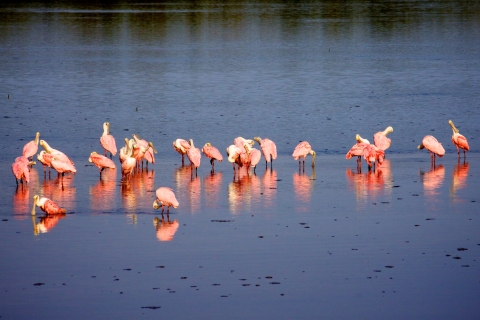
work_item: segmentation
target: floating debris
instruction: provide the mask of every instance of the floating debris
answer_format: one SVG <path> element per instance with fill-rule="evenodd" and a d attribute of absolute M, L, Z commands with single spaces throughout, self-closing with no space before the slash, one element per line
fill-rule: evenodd
<path fill-rule="evenodd" d="M 140 307 L 143 309 L 151 309 L 153 310 L 161 308 L 161 306 L 146 306 L 144 307 Z"/>

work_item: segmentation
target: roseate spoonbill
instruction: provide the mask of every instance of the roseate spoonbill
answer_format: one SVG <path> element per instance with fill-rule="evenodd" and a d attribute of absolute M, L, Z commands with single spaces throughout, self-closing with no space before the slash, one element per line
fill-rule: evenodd
<path fill-rule="evenodd" d="M 29 181 L 29 174 L 28 163 L 29 163 L 27 158 L 22 156 L 23 157 L 18 157 L 12 165 L 11 167 L 14 177 L 15 175 L 17 187 L 18 186 L 18 182 L 19 180 L 23 186 L 23 182 L 28 183 Z"/>
<path fill-rule="evenodd" d="M 432 165 L 435 165 L 436 158 L 436 154 L 437 155 L 442 158 L 445 153 L 445 151 L 442 145 L 438 142 L 436 138 L 430 135 L 428 135 L 423 138 L 422 143 L 416 148 L 421 149 L 426 149 L 430 152 Z"/>
<path fill-rule="evenodd" d="M 255 175 L 256 165 L 260 162 L 261 158 L 261 151 L 255 148 L 251 148 L 250 153 L 250 166 L 254 168 L 254 173 Z"/>
<path fill-rule="evenodd" d="M 223 158 L 223 157 L 217 148 L 211 145 L 211 143 L 207 142 L 203 147 L 201 151 L 205 154 L 206 157 L 210 158 L 210 162 L 212 167 L 212 172 L 214 169 L 214 160 L 216 160 L 222 162 Z"/>
<path fill-rule="evenodd" d="M 107 151 L 110 152 L 110 158 L 112 158 L 112 155 L 115 156 L 117 152 L 117 149 L 114 137 L 110 134 L 110 123 L 108 122 L 104 122 L 103 125 L 103 133 L 101 137 L 100 138 L 100 143 L 101 145 L 104 149 L 104 156 L 108 155 L 107 154 Z"/>
<path fill-rule="evenodd" d="M 95 151 L 91 153 L 89 158 L 88 161 L 92 163 L 98 168 L 100 172 L 100 177 L 102 172 L 105 168 L 115 169 L 116 168 L 114 162 L 110 159 L 105 156 L 98 154 Z"/>
<path fill-rule="evenodd" d="M 65 173 L 70 173 L 70 172 L 75 174 L 76 172 L 76 168 L 71 164 L 67 162 L 62 161 L 55 156 L 51 162 L 51 167 L 57 171 L 59 177 L 61 173 L 63 178 Z"/>
<path fill-rule="evenodd" d="M 371 144 L 367 144 L 363 150 L 363 157 L 367 163 L 369 170 L 374 166 L 377 161 L 379 165 L 379 166 L 383 163 L 384 155 L 384 151 L 378 148 L 375 145 Z"/>
<path fill-rule="evenodd" d="M 136 134 L 133 134 L 133 138 L 135 139 L 136 145 L 135 149 L 134 150 L 134 156 L 137 162 L 137 166 L 141 166 L 140 165 L 141 162 L 143 168 L 143 159 L 150 162 L 154 163 L 154 157 L 153 153 L 157 153 L 157 151 L 154 147 L 152 142 L 148 142 L 145 140 L 141 138 Z M 148 151 L 151 150 L 153 151 Z"/>
<path fill-rule="evenodd" d="M 457 149 L 458 157 L 460 160 L 460 149 L 463 149 L 464 153 L 464 160 L 466 157 L 466 151 L 469 151 L 469 147 L 467 139 L 464 136 L 460 134 L 458 129 L 457 129 L 451 119 L 448 121 L 453 130 L 452 141 L 454 145 L 455 145 Z"/>
<path fill-rule="evenodd" d="M 135 141 L 132 139 L 130 139 L 127 144 L 125 153 L 125 157 L 122 163 L 121 162 L 122 172 L 122 180 L 129 180 L 135 167 L 136 163 L 136 161 L 134 157 L 133 157 Z"/>
<path fill-rule="evenodd" d="M 148 169 L 148 162 L 152 163 L 153 165 L 155 162 L 155 158 L 154 154 L 158 153 L 156 149 L 154 147 L 152 142 L 149 142 L 148 145 L 149 147 L 145 153 L 143 158 L 145 159 L 147 163 L 146 164 Z"/>
<path fill-rule="evenodd" d="M 301 160 L 303 157 L 303 168 L 305 164 L 306 155 L 310 154 L 312 155 L 312 167 L 316 166 L 315 165 L 315 159 L 316 155 L 315 151 L 313 151 L 310 145 L 307 141 L 301 141 L 296 147 L 292 155 L 294 159 L 295 160 L 299 160 L 299 164 L 301 165 Z"/>
<path fill-rule="evenodd" d="M 42 211 L 43 211 L 48 215 L 65 214 L 67 209 L 61 208 L 53 201 L 45 197 L 40 198 L 37 194 L 32 198 L 34 199 L 33 204 L 33 209 L 32 207 L 31 215 L 35 215 L 36 213 L 36 209 L 35 211 L 36 206 L 40 207 Z"/>
<path fill-rule="evenodd" d="M 234 145 L 235 145 L 241 149 L 245 148 L 244 147 L 244 144 L 247 143 L 251 146 L 253 146 L 255 142 L 256 141 L 254 141 L 250 139 L 246 139 L 242 137 L 238 137 L 234 139 Z"/>
<path fill-rule="evenodd" d="M 32 160 L 34 155 L 37 153 L 38 149 L 38 148 L 40 133 L 38 132 L 37 131 L 35 139 L 27 143 L 23 148 L 23 152 L 22 154 L 31 161 Z"/>
<path fill-rule="evenodd" d="M 67 156 L 62 152 L 51 147 L 50 146 L 45 140 L 40 140 L 40 145 L 45 149 L 46 153 L 52 154 L 53 155 L 60 160 L 64 162 L 70 163 L 70 164 L 74 165 L 74 162 Z"/>
<path fill-rule="evenodd" d="M 187 156 L 189 159 L 191 163 L 195 168 L 195 171 L 197 171 L 197 169 L 200 165 L 201 159 L 201 154 L 200 149 L 195 147 L 193 141 L 193 139 L 190 139 L 190 147 L 187 151 Z"/>
<path fill-rule="evenodd" d="M 380 131 L 375 134 L 374 137 L 374 145 L 378 148 L 384 151 L 390 147 L 391 143 L 391 139 L 387 138 L 387 134 L 393 132 L 393 127 L 389 126 L 384 131 Z"/>
<path fill-rule="evenodd" d="M 271 162 L 271 167 L 272 169 L 273 162 L 277 157 L 277 152 L 275 143 L 271 140 L 267 138 L 263 139 L 259 137 L 254 137 L 254 141 L 257 141 L 260 146 L 261 150 L 266 161 L 266 169 L 267 167 L 268 162 Z"/>
<path fill-rule="evenodd" d="M 172 143 L 174 150 L 181 154 L 182 158 L 182 166 L 184 163 L 184 157 L 190 147 L 190 145 L 188 141 L 181 139 L 177 139 Z"/>
<path fill-rule="evenodd" d="M 357 158 L 357 169 L 362 166 L 361 165 L 361 156 L 363 155 L 363 151 L 365 147 L 369 144 L 368 140 L 364 139 L 361 138 L 359 134 L 357 134 L 356 137 L 357 143 L 347 152 L 346 157 L 347 160 L 352 158 L 354 156 L 358 157 Z M 366 141 L 368 142 L 363 142 Z"/>
<path fill-rule="evenodd" d="M 154 202 L 153 203 L 153 208 L 156 210 L 160 208 L 161 205 L 162 209 L 162 216 L 164 212 L 164 207 L 167 206 L 167 215 L 169 212 L 169 208 L 172 207 L 176 209 L 179 205 L 179 202 L 178 202 L 172 189 L 167 187 L 161 187 L 156 190 L 156 198 Z"/>
<path fill-rule="evenodd" d="M 135 143 L 134 139 L 131 139 L 125 138 L 125 146 L 120 149 L 119 153 L 119 157 L 120 163 L 124 163 L 122 162 L 127 158 L 128 154 L 128 149 L 130 148 L 133 150 Z"/>
<path fill-rule="evenodd" d="M 228 161 L 232 164 L 234 171 L 236 170 L 235 165 L 236 162 L 239 166 L 240 168 L 239 158 L 242 152 L 242 149 L 241 149 L 235 145 L 229 145 L 231 146 L 227 147 L 226 152 L 228 157 Z"/>
<path fill-rule="evenodd" d="M 54 156 L 51 154 L 46 153 L 45 149 L 44 151 L 43 149 L 37 156 L 37 160 L 42 163 L 42 164 L 44 168 L 44 176 L 46 173 L 46 169 L 47 165 L 49 169 L 49 173 L 50 175 L 51 163 L 52 159 L 53 161 Z"/>

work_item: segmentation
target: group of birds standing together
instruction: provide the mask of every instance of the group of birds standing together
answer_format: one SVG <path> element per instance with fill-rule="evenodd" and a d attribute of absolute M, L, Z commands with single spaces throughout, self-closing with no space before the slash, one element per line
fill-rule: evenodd
<path fill-rule="evenodd" d="M 59 176 L 63 177 L 65 173 L 76 173 L 74 162 L 62 152 L 53 148 L 45 141 L 40 139 L 40 133 L 37 131 L 35 139 L 27 143 L 23 149 L 22 156 L 17 157 L 12 165 L 12 171 L 18 184 L 19 179 L 22 185 L 29 182 L 29 168 L 37 163 L 32 159 L 37 152 L 39 143 L 44 149 L 37 156 L 37 160 L 43 164 L 45 175 L 47 167 L 56 170 Z M 254 171 L 263 154 L 267 169 L 269 164 L 273 167 L 273 162 L 277 157 L 276 145 L 271 139 L 256 137 L 252 140 L 238 136 L 226 150 L 228 160 L 233 166 L 234 174 L 243 167 L 247 167 L 247 173 L 252 166 Z M 133 133 L 133 139 L 125 138 L 125 146 L 120 149 L 119 156 L 122 173 L 122 181 L 127 183 L 130 179 L 135 167 L 143 166 L 143 162 L 155 164 L 156 150 L 152 142 L 148 142 Z M 394 130 L 390 125 L 384 131 L 380 131 L 374 134 L 374 144 L 356 134 L 356 142 L 346 155 L 346 160 L 357 156 L 357 169 L 361 170 L 362 156 L 370 169 L 375 168 L 375 164 L 381 165 L 385 157 L 385 151 L 391 146 L 391 140 L 386 136 Z M 214 172 L 214 160 L 222 161 L 223 157 L 219 150 L 208 142 L 200 149 L 194 146 L 193 140 L 176 139 L 173 143 L 173 147 L 182 157 L 182 166 L 184 162 L 184 156 L 187 155 L 193 172 L 194 167 L 196 173 L 201 161 L 201 152 L 209 159 Z M 102 171 L 107 168 L 112 169 L 116 168 L 111 156 L 116 156 L 117 150 L 114 137 L 110 133 L 110 124 L 106 121 L 103 125 L 103 133 L 100 139 L 100 143 L 104 150 L 104 156 L 92 151 L 88 160 L 98 168 L 101 176 Z M 166 205 L 168 214 L 170 207 L 177 208 L 179 204 L 172 190 L 167 187 L 161 187 L 156 190 L 156 198 L 153 204 L 154 209 L 162 208 L 162 215 Z M 435 155 L 442 157 L 445 153 L 443 146 L 432 135 L 426 135 L 417 149 L 426 149 L 430 151 L 432 164 L 435 164 Z M 315 166 L 315 152 L 307 141 L 302 141 L 296 147 L 292 155 L 295 160 L 299 160 L 299 166 L 304 168 L 306 158 L 309 153 L 312 157 L 312 167 Z M 58 214 L 65 213 L 65 210 L 49 199 L 35 195 L 32 215 L 35 215 L 35 206 L 39 207 L 48 214 Z M 449 119 L 450 125 L 453 131 L 452 141 L 457 148 L 459 159 L 461 148 L 464 152 L 469 151 L 468 141 Z M 261 151 L 253 147 L 256 141 L 259 144 Z M 109 152 L 110 158 L 106 157 Z"/>

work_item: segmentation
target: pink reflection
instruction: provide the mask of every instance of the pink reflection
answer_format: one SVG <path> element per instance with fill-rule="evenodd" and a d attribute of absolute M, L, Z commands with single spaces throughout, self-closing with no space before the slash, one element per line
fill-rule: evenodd
<path fill-rule="evenodd" d="M 260 196 L 261 190 L 261 183 L 259 178 L 255 175 L 249 173 L 248 167 L 241 167 L 234 176 L 233 181 L 229 184 L 228 189 L 228 197 L 230 210 L 232 214 L 237 214 L 241 211 L 247 210 L 247 211 L 251 209 L 251 205 L 253 201 L 258 201 Z"/>
<path fill-rule="evenodd" d="M 90 195 L 90 205 L 92 210 L 99 211 L 109 211 L 113 209 L 115 205 L 115 201 L 116 185 L 117 183 L 116 178 L 117 170 L 104 170 L 99 181 L 93 186 L 91 186 L 89 191 Z"/>
<path fill-rule="evenodd" d="M 420 172 L 421 177 L 424 189 L 425 196 L 429 199 L 433 199 L 438 193 L 438 189 L 442 186 L 445 176 L 445 169 L 443 165 L 437 166 L 432 166 L 431 171 L 424 173 L 425 172 Z"/>
<path fill-rule="evenodd" d="M 217 208 L 220 201 L 220 197 L 222 186 L 222 180 L 223 176 L 222 172 L 216 172 L 216 173 L 212 171 L 211 173 L 203 178 L 203 182 L 206 202 L 206 207 L 211 208 Z"/>
<path fill-rule="evenodd" d="M 183 203 L 182 199 L 188 199 L 190 206 L 190 212 L 193 213 L 199 212 L 201 208 L 201 181 L 199 177 L 195 174 L 195 169 L 191 166 L 185 166 L 181 165 L 183 166 L 177 168 L 174 172 L 177 193 L 180 203 Z"/>
<path fill-rule="evenodd" d="M 172 241 L 179 227 L 179 224 L 177 220 L 173 220 L 175 221 L 171 222 L 168 217 L 168 221 L 164 221 L 164 218 L 160 219 L 156 216 L 153 221 L 154 225 L 156 228 L 156 236 L 159 241 Z"/>
<path fill-rule="evenodd" d="M 358 203 L 376 199 L 377 197 L 386 195 L 391 193 L 392 185 L 392 180 L 393 180 L 391 172 L 390 161 L 385 159 L 382 165 L 376 169 L 362 174 L 360 171 L 348 169 L 346 171 L 347 182 L 350 189 L 354 190 L 356 197 Z"/>
<path fill-rule="evenodd" d="M 59 221 L 60 220 L 65 218 L 67 214 L 62 214 L 58 215 L 46 215 L 42 217 L 39 218 L 39 222 L 36 222 L 35 217 L 36 216 L 32 216 L 32 220 L 34 231 L 34 235 L 38 235 L 41 233 L 46 233 L 50 231 L 54 228 L 55 228 Z"/>
<path fill-rule="evenodd" d="M 299 172 L 293 174 L 293 186 L 295 197 L 297 201 L 297 205 L 296 210 L 303 212 L 308 211 L 308 204 L 310 203 L 311 195 L 313 190 L 314 184 L 314 180 L 316 180 L 316 173 L 315 168 L 312 168 L 312 176 L 307 176 L 304 170 L 299 170 Z"/>
<path fill-rule="evenodd" d="M 38 174 L 37 169 L 31 168 L 29 174 L 29 181 L 28 185 L 24 184 L 22 185 L 18 185 L 13 195 L 12 204 L 12 210 L 14 215 L 14 219 L 23 220 L 27 218 L 30 215 L 32 200 L 34 193 L 30 192 L 30 189 L 35 190 L 38 188 Z"/>
<path fill-rule="evenodd" d="M 267 169 L 264 173 L 262 177 L 263 191 L 263 198 L 262 196 L 263 202 L 265 207 L 270 207 L 275 203 L 277 190 L 277 171 L 274 169 Z"/>
<path fill-rule="evenodd" d="M 469 171 L 469 163 L 463 162 L 465 163 L 462 163 L 458 162 L 454 169 L 452 176 L 452 185 L 450 189 L 450 195 L 454 197 L 455 197 L 457 192 L 461 189 L 465 188 L 467 186 L 467 182 Z"/>
<path fill-rule="evenodd" d="M 46 197 L 51 199 L 62 207 L 69 211 L 74 210 L 75 206 L 76 198 L 76 188 L 74 185 L 74 175 L 66 175 L 66 176 L 48 180 L 44 179 L 40 187 L 41 191 L 41 196 Z"/>
<path fill-rule="evenodd" d="M 143 209 L 150 209 L 154 199 L 155 170 L 140 169 L 136 168 L 129 182 L 125 183 L 121 183 L 121 199 L 123 208 L 130 213 L 134 213 L 138 210 Z"/>

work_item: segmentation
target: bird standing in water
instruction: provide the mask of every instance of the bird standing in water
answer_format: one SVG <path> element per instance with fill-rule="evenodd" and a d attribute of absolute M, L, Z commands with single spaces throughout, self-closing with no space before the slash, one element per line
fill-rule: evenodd
<path fill-rule="evenodd" d="M 179 205 L 179 203 L 176 198 L 174 193 L 173 190 L 167 187 L 161 187 L 156 190 L 156 198 L 154 202 L 153 203 L 153 208 L 156 210 L 162 207 L 162 216 L 164 212 L 164 207 L 167 206 L 167 214 L 169 214 L 169 208 L 172 207 L 176 209 Z"/>
<path fill-rule="evenodd" d="M 31 215 L 35 215 L 36 214 L 35 210 L 36 206 L 40 207 L 42 211 L 43 211 L 48 215 L 64 214 L 66 213 L 66 209 L 62 208 L 59 206 L 53 201 L 45 197 L 40 198 L 37 194 L 32 198 L 34 199 L 33 206 L 31 213 Z"/>
<path fill-rule="evenodd" d="M 203 147 L 201 151 L 205 154 L 206 157 L 210 158 L 210 162 L 212 166 L 212 171 L 214 171 L 214 160 L 220 161 L 220 163 L 223 159 L 223 157 L 217 148 L 213 146 L 212 146 L 208 141 Z"/>
<path fill-rule="evenodd" d="M 312 167 L 316 166 L 315 165 L 315 161 L 316 155 L 315 151 L 313 151 L 311 146 L 310 145 L 307 141 L 302 141 L 296 146 L 292 155 L 294 159 L 295 160 L 299 160 L 299 165 L 301 165 L 302 167 L 302 160 L 303 158 L 303 168 L 305 164 L 306 155 L 310 154 L 312 155 Z"/>
<path fill-rule="evenodd" d="M 457 149 L 458 157 L 460 160 L 460 150 L 461 148 L 464 152 L 464 160 L 466 157 L 466 151 L 469 151 L 469 147 L 467 139 L 462 135 L 460 134 L 458 129 L 457 129 L 452 121 L 453 120 L 449 120 L 449 123 L 453 131 L 452 140 L 453 144 L 455 145 Z"/>
<path fill-rule="evenodd" d="M 38 149 L 38 148 L 40 133 L 38 132 L 37 131 L 35 139 L 27 143 L 23 148 L 23 153 L 22 153 L 27 159 L 31 161 L 32 160 L 34 155 L 37 153 Z"/>
<path fill-rule="evenodd" d="M 266 169 L 269 161 L 271 164 L 271 169 L 273 165 L 273 159 L 274 161 L 277 157 L 277 152 L 275 143 L 271 140 L 267 138 L 263 139 L 259 137 L 254 137 L 254 139 L 253 140 L 258 142 L 266 162 Z"/>
<path fill-rule="evenodd" d="M 436 155 L 437 155 L 442 158 L 445 153 L 445 151 L 441 143 L 436 140 L 438 139 L 430 135 L 428 135 L 423 138 L 422 142 L 417 148 L 421 150 L 425 148 L 426 149 L 430 152 L 432 165 L 435 165 L 436 159 Z"/>
<path fill-rule="evenodd" d="M 104 122 L 103 125 L 103 130 L 104 130 L 102 135 L 100 138 L 100 143 L 101 145 L 104 149 L 104 156 L 108 155 L 107 154 L 107 151 L 110 152 L 110 158 L 112 158 L 112 155 L 115 156 L 117 152 L 117 149 L 114 137 L 110 134 L 110 123 L 108 122 Z"/>

